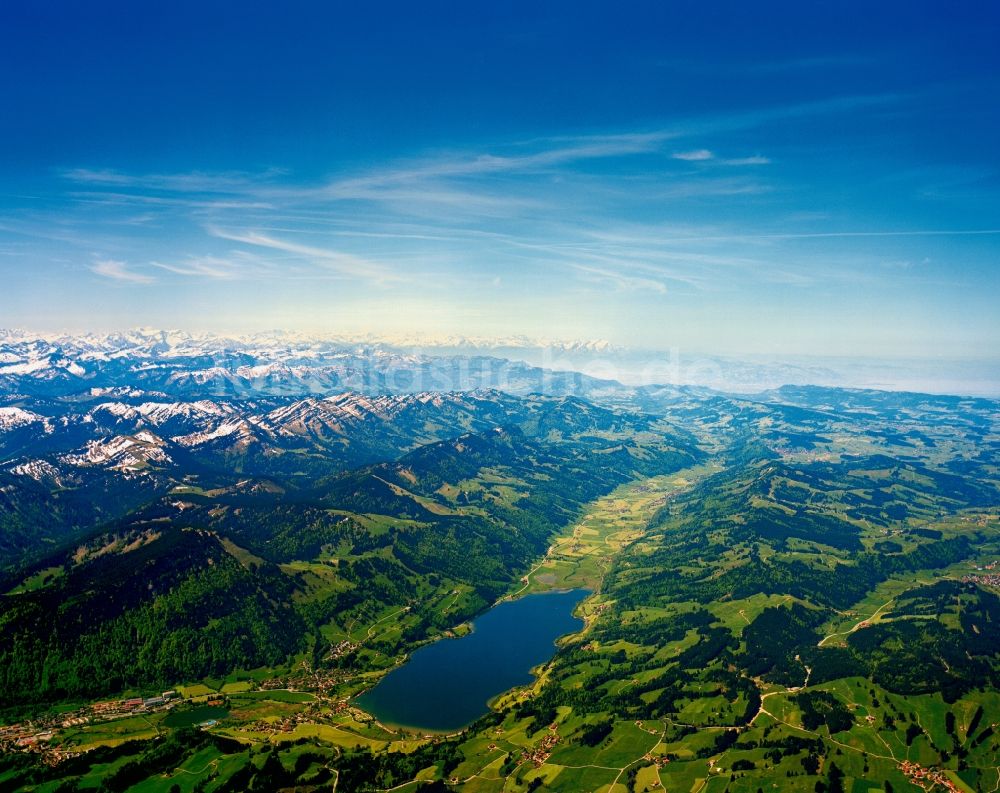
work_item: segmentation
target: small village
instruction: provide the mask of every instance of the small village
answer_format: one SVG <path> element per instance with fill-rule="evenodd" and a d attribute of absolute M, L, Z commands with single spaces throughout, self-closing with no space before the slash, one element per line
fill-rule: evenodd
<path fill-rule="evenodd" d="M 310 703 L 305 710 L 277 719 L 259 719 L 236 727 L 238 732 L 277 735 L 293 732 L 297 726 L 308 724 L 327 724 L 336 725 L 336 721 L 329 717 L 333 715 L 340 716 L 348 715 L 358 723 L 373 722 L 372 717 L 346 700 L 341 700 L 332 704 L 318 701 Z"/>
<path fill-rule="evenodd" d="M 298 724 L 315 723 L 312 719 L 301 713 L 297 713 L 282 719 L 272 721 L 263 719 L 243 724 L 236 728 L 238 732 L 251 733 L 267 735 L 276 735 L 292 732 Z"/>
<path fill-rule="evenodd" d="M 258 688 L 263 691 L 283 690 L 309 692 L 322 695 L 326 695 L 338 685 L 352 676 L 343 670 L 331 669 L 324 669 L 312 670 L 305 667 L 302 672 L 287 676 L 270 678 L 260 681 Z"/>
<path fill-rule="evenodd" d="M 531 762 L 535 768 L 540 767 L 548 761 L 554 747 L 559 743 L 561 739 L 557 731 L 557 725 L 554 723 L 548 727 L 549 733 L 542 738 L 535 746 L 523 749 L 520 763 Z"/>
<path fill-rule="evenodd" d="M 670 758 L 667 755 L 648 753 L 643 756 L 645 761 L 655 764 L 658 770 L 671 762 Z"/>
<path fill-rule="evenodd" d="M 180 702 L 181 698 L 177 691 L 171 690 L 150 698 L 136 697 L 127 699 L 96 702 L 69 712 L 40 717 L 21 723 L 0 726 L 0 753 L 21 752 L 41 753 L 48 764 L 56 764 L 80 753 L 63 750 L 53 744 L 60 730 L 100 721 L 109 721 L 139 714 L 170 709 Z"/>
<path fill-rule="evenodd" d="M 1000 572 L 995 573 L 967 575 L 963 577 L 961 581 L 988 587 L 996 588 L 1000 588 Z"/>
<path fill-rule="evenodd" d="M 0 753 L 36 753 L 48 764 L 55 765 L 82 752 L 60 748 L 59 741 L 60 730 L 172 709 L 184 700 L 177 690 L 167 690 L 156 696 L 99 701 L 62 713 L 39 716 L 23 722 L 0 726 Z M 292 675 L 265 679 L 254 685 L 255 689 L 266 691 L 293 691 L 312 692 L 322 697 L 351 675 L 341 670 L 313 670 L 304 662 L 300 671 Z M 239 728 L 244 731 L 274 734 L 290 732 L 299 724 L 316 722 L 318 703 L 313 703 L 313 707 L 277 722 L 257 721 Z M 348 713 L 362 721 L 371 720 L 370 716 L 342 700 L 332 704 L 332 712 L 336 714 Z M 331 654 L 337 657 L 354 649 L 356 645 L 345 640 L 332 649 Z M 203 703 L 210 706 L 223 704 L 222 698 L 210 698 Z"/>
<path fill-rule="evenodd" d="M 976 573 L 963 576 L 962 581 L 969 583 L 996 588 L 1000 588 L 1000 561 L 995 560 L 976 569 Z"/>
<path fill-rule="evenodd" d="M 907 760 L 900 764 L 900 769 L 910 782 L 927 791 L 933 790 L 936 786 L 940 786 L 949 793 L 963 793 L 963 789 L 957 786 L 943 770 L 927 768 Z"/>
<path fill-rule="evenodd" d="M 326 655 L 324 660 L 335 660 L 352 652 L 360 645 L 347 639 L 345 639 L 334 645 Z"/>

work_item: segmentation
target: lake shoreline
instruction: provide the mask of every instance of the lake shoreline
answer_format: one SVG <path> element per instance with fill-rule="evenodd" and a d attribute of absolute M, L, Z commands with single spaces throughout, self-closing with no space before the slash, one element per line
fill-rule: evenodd
<path fill-rule="evenodd" d="M 354 705 L 372 716 L 381 727 L 423 735 L 459 735 L 479 718 L 490 711 L 492 703 L 514 688 L 529 684 L 538 678 L 538 669 L 548 663 L 558 650 L 558 640 L 585 629 L 586 621 L 574 613 L 581 602 L 594 593 L 589 589 L 578 588 L 529 593 L 511 600 L 502 599 L 475 619 L 469 632 L 453 641 L 433 641 L 415 650 L 404 663 L 390 671 L 376 685 L 353 700 Z"/>

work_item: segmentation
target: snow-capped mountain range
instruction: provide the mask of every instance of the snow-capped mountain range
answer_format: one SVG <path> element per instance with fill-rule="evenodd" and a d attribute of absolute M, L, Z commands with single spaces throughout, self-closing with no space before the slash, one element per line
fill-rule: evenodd
<path fill-rule="evenodd" d="M 68 483 L 95 472 L 144 477 L 213 469 L 220 474 L 247 473 L 262 475 L 287 466 L 306 474 L 329 473 L 378 460 L 389 459 L 417 446 L 471 432 L 509 425 L 540 427 L 550 416 L 558 414 L 562 426 L 588 426 L 596 410 L 611 427 L 615 414 L 574 399 L 536 396 L 524 400 L 493 389 L 469 392 L 404 394 L 371 396 L 355 392 L 303 398 L 273 397 L 236 401 L 215 400 L 167 401 L 148 394 L 121 396 L 113 400 L 102 400 L 101 395 L 34 401 L 32 410 L 19 407 L 0 407 L 0 471 L 41 481 Z"/>
<path fill-rule="evenodd" d="M 99 520 L 77 503 L 82 497 L 105 505 L 104 517 L 177 488 L 228 488 L 239 478 L 282 481 L 282 487 L 309 487 L 314 481 L 364 465 L 389 460 L 419 446 L 501 426 L 516 427 L 533 434 L 584 428 L 599 411 L 604 428 L 614 425 L 614 412 L 591 403 L 633 403 L 639 392 L 616 381 L 535 366 L 492 355 L 417 351 L 387 345 L 272 334 L 235 338 L 139 329 L 122 334 L 59 336 L 0 330 L 0 500 L 11 499 L 7 509 L 30 525 L 37 510 L 76 515 L 75 520 Z M 669 388 L 654 398 L 661 401 L 679 393 Z"/>
<path fill-rule="evenodd" d="M 415 340 L 401 340 L 403 345 L 379 339 L 318 338 L 278 333 L 233 337 L 142 329 L 119 334 L 93 335 L 42 335 L 10 330 L 0 331 L 0 395 L 60 396 L 87 391 L 92 395 L 126 393 L 130 390 L 161 393 L 187 400 L 205 397 L 222 398 L 308 394 L 325 395 L 351 390 L 369 394 L 464 390 L 496 387 L 515 393 L 583 394 L 619 385 L 613 382 L 572 372 L 558 372 L 482 352 L 487 350 L 519 348 L 533 341 L 525 339 L 484 340 L 442 339 L 415 348 Z M 556 345 L 560 349 L 609 349 L 604 342 L 536 342 Z"/>
<path fill-rule="evenodd" d="M 688 435 L 656 417 L 605 408 L 571 396 L 517 396 L 495 389 L 374 395 L 351 391 L 319 396 L 258 396 L 240 399 L 179 399 L 130 387 L 99 387 L 61 395 L 33 396 L 6 394 L 0 410 L 0 510 L 14 538 L 8 552 L 15 554 L 67 536 L 65 532 L 92 528 L 160 498 L 183 500 L 207 493 L 240 499 L 250 490 L 264 496 L 291 492 L 310 499 L 328 483 L 366 466 L 391 462 L 421 446 L 488 434 L 499 428 L 551 443 L 578 443 L 580 438 L 615 449 L 617 437 L 663 437 L 668 444 Z"/>
<path fill-rule="evenodd" d="M 61 395 L 96 389 L 94 393 L 127 394 L 128 390 L 160 392 L 177 399 L 240 398 L 267 395 L 326 395 L 350 390 L 369 394 L 497 388 L 513 393 L 569 394 L 599 400 L 620 396 L 623 390 L 666 384 L 735 393 L 758 393 L 787 384 L 869 388 L 987 396 L 1000 396 L 999 370 L 996 359 L 946 362 L 935 359 L 881 360 L 826 358 L 723 357 L 689 351 L 625 349 L 604 341 L 535 339 L 521 336 L 498 338 L 411 336 L 321 336 L 277 331 L 244 335 L 218 335 L 147 329 L 107 334 L 44 334 L 0 329 L 0 394 Z"/>
<path fill-rule="evenodd" d="M 533 339 L 525 336 L 488 337 L 409 335 L 317 335 L 279 331 L 250 334 L 223 335 L 143 328 L 118 333 L 102 334 L 73 334 L 37 333 L 16 329 L 0 329 L 0 373 L 25 373 L 42 368 L 43 364 L 72 368 L 75 359 L 81 361 L 110 360 L 121 357 L 184 358 L 239 352 L 273 362 L 307 361 L 333 354 L 366 352 L 383 354 L 418 351 L 430 355 L 452 352 L 480 353 L 498 350 L 525 350 L 546 349 L 558 352 L 587 351 L 597 353 L 618 351 L 622 349 L 604 340 Z"/>

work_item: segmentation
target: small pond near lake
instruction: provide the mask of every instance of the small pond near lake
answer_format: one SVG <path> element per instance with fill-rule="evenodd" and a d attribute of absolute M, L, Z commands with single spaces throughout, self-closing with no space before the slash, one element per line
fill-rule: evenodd
<path fill-rule="evenodd" d="M 472 633 L 457 639 L 443 639 L 418 649 L 404 665 L 390 672 L 372 689 L 357 698 L 356 704 L 386 724 L 431 731 L 448 732 L 461 729 L 485 713 L 490 699 L 513 687 L 532 682 L 531 668 L 549 660 L 555 654 L 557 637 L 580 630 L 584 622 L 572 613 L 576 605 L 590 593 L 582 589 L 529 595 L 515 600 L 500 603 L 474 621 Z"/>

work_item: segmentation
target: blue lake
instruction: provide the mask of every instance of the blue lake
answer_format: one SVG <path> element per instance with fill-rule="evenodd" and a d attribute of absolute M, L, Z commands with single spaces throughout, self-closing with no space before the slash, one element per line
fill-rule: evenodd
<path fill-rule="evenodd" d="M 386 724 L 432 731 L 450 732 L 461 729 L 485 713 L 490 699 L 512 687 L 532 682 L 531 668 L 549 660 L 555 653 L 555 640 L 560 636 L 580 630 L 584 623 L 571 612 L 588 593 L 584 589 L 531 595 L 499 604 L 475 620 L 472 633 L 458 639 L 444 639 L 418 649 L 405 664 L 389 673 L 374 688 L 357 698 L 356 704 Z"/>

